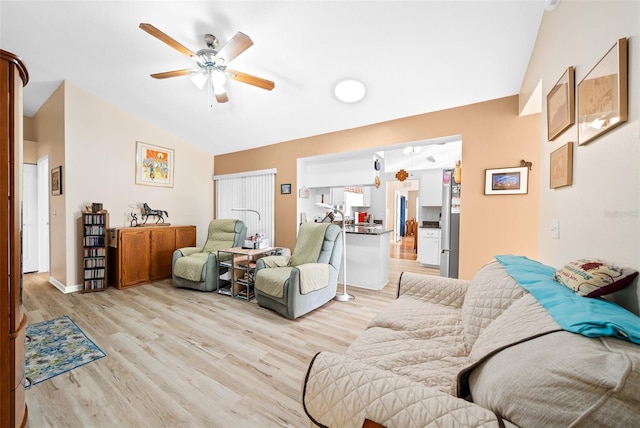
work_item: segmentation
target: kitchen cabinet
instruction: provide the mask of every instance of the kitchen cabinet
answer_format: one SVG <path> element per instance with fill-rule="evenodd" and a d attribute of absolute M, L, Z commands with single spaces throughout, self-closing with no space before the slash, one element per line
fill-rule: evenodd
<path fill-rule="evenodd" d="M 110 229 L 109 268 L 110 283 L 120 289 L 170 277 L 172 270 L 172 256 L 175 249 L 186 247 L 195 246 L 196 238 L 196 226 L 158 226 L 156 227 L 134 227 L 114 229 Z"/>
<path fill-rule="evenodd" d="M 420 264 L 431 266 L 440 266 L 441 241 L 441 230 L 434 228 L 418 228 L 418 252 L 417 259 Z"/>
<path fill-rule="evenodd" d="M 363 186 L 362 203 L 361 207 L 371 207 L 372 186 Z"/>
<path fill-rule="evenodd" d="M 442 206 L 442 197 L 443 193 L 442 186 L 442 179 L 443 169 L 433 169 L 424 171 L 420 176 L 419 195 L 419 201 L 421 206 Z"/>
<path fill-rule="evenodd" d="M 333 187 L 331 188 L 330 189 L 330 204 L 335 205 L 339 205 L 344 206 L 345 200 L 345 191 L 344 187 Z"/>

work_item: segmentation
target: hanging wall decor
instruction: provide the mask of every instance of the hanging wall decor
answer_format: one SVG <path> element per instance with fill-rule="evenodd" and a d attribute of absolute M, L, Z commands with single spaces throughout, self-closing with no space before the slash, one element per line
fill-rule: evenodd
<path fill-rule="evenodd" d="M 404 169 L 400 169 L 396 174 L 395 176 L 398 180 L 402 182 L 407 179 L 409 175 Z"/>
<path fill-rule="evenodd" d="M 62 166 L 58 166 L 51 170 L 51 195 L 55 196 L 58 195 L 62 195 L 63 191 L 62 184 Z"/>
<path fill-rule="evenodd" d="M 485 195 L 503 195 L 524 194 L 528 193 L 528 175 L 529 167 L 523 167 L 488 169 L 485 172 Z"/>
<path fill-rule="evenodd" d="M 572 184 L 573 160 L 573 142 L 568 142 L 568 143 L 557 149 L 550 154 L 550 188 L 553 189 L 571 185 Z"/>
<path fill-rule="evenodd" d="M 136 184 L 166 187 L 173 187 L 174 163 L 174 150 L 145 143 L 138 141 L 136 145 Z"/>
<path fill-rule="evenodd" d="M 583 80 L 578 84 L 578 144 L 582 145 L 587 143 L 617 126 L 627 121 L 628 116 L 627 69 L 627 38 L 621 38 L 587 74 Z"/>
<path fill-rule="evenodd" d="M 554 86 L 547 96 L 547 120 L 548 140 L 552 141 L 565 130 L 575 122 L 575 98 L 574 67 L 569 67 Z"/>

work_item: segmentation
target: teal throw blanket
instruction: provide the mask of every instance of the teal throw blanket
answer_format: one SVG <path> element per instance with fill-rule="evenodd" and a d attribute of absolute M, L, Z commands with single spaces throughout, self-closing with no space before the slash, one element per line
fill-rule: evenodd
<path fill-rule="evenodd" d="M 578 296 L 572 290 L 552 279 L 556 269 L 523 256 L 500 255 L 495 257 L 518 284 L 530 292 L 564 330 L 590 337 L 611 336 L 624 339 L 640 345 L 640 318 L 615 303 L 599 298 L 591 298 Z"/>

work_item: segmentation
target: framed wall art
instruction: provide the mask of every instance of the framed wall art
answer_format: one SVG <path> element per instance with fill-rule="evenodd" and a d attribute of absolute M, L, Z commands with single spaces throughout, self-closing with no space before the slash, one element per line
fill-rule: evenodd
<path fill-rule="evenodd" d="M 63 194 L 62 179 L 62 166 L 58 166 L 51 170 L 51 195 L 55 196 Z"/>
<path fill-rule="evenodd" d="M 572 184 L 573 166 L 573 142 L 568 142 L 568 143 L 557 149 L 550 154 L 550 188 L 554 189 L 570 185 Z"/>
<path fill-rule="evenodd" d="M 592 69 L 578 85 L 578 144 L 582 145 L 587 143 L 617 126 L 627 121 L 628 116 L 627 71 L 627 38 L 621 38 L 616 43 Z"/>
<path fill-rule="evenodd" d="M 281 184 L 281 194 L 291 194 L 291 184 Z"/>
<path fill-rule="evenodd" d="M 575 74 L 574 67 L 570 66 L 564 73 L 552 89 L 547 96 L 547 120 L 548 140 L 552 141 L 565 130 L 570 126 L 575 123 L 575 85 L 574 76 Z"/>
<path fill-rule="evenodd" d="M 522 167 L 489 169 L 485 170 L 485 195 L 503 195 L 524 194 L 528 194 L 528 174 L 529 168 L 526 166 Z"/>
<path fill-rule="evenodd" d="M 173 187 L 174 167 L 174 150 L 137 141 L 136 144 L 136 184 L 166 187 Z"/>

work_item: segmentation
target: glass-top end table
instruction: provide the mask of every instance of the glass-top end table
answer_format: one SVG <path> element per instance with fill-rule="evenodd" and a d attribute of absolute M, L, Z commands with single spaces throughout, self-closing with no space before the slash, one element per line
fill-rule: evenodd
<path fill-rule="evenodd" d="M 255 297 L 255 264 L 256 260 L 269 254 L 276 248 L 272 247 L 259 249 L 250 249 L 239 247 L 232 247 L 218 250 L 218 262 L 220 266 L 228 268 L 230 275 L 230 280 L 225 280 L 219 279 L 217 293 L 235 297 L 249 301 Z"/>

